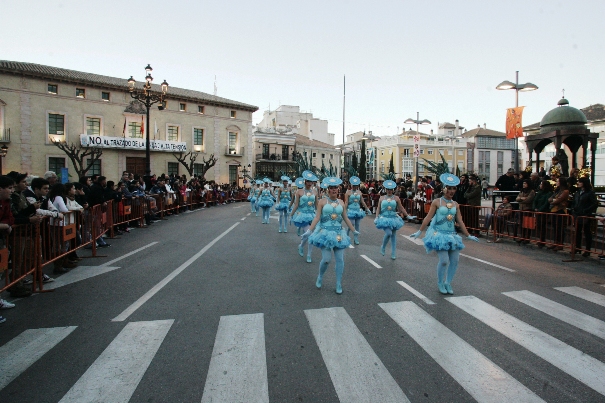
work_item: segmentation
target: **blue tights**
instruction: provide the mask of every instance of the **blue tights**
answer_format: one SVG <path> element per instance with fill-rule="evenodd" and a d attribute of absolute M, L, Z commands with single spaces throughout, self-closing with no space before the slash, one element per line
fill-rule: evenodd
<path fill-rule="evenodd" d="M 308 243 L 308 250 L 307 256 L 311 258 L 313 245 L 310 242 L 309 244 L 308 241 L 308 237 L 306 238 L 302 238 L 299 246 L 299 250 L 303 249 L 306 243 L 307 244 Z M 310 225 L 306 225 L 308 226 L 300 227 L 300 229 L 302 234 L 303 234 L 309 229 Z"/>
<path fill-rule="evenodd" d="M 356 231 L 359 232 L 361 218 L 356 218 L 354 219 L 350 219 Z M 351 235 L 350 234 L 350 230 L 351 229 L 347 228 L 347 236 Z M 354 239 L 356 240 L 358 239 L 358 235 L 354 235 Z"/>
<path fill-rule="evenodd" d="M 267 224 L 269 223 L 270 207 L 262 207 L 262 222 Z"/>
<path fill-rule="evenodd" d="M 342 277 L 344 270 L 344 249 L 337 248 L 331 249 L 326 248 L 322 248 L 322 259 L 319 266 L 319 273 L 317 283 L 320 287 L 322 279 L 326 271 L 330 262 L 331 262 L 332 253 L 333 251 L 335 259 L 336 285 L 336 289 L 341 291 L 341 285 Z"/>
<path fill-rule="evenodd" d="M 283 210 L 279 210 L 279 230 L 285 232 L 287 232 L 287 228 L 288 216 L 287 208 Z"/>
<path fill-rule="evenodd" d="M 256 204 L 255 200 L 253 203 L 252 201 L 250 202 L 251 208 L 251 213 L 255 213 L 256 211 Z"/>
<path fill-rule="evenodd" d="M 436 252 L 439 258 L 437 269 L 438 283 L 443 283 L 450 284 L 456 272 L 458 265 L 459 260 L 460 250 L 441 250 Z M 446 269 L 447 271 L 447 278 L 446 275 Z M 447 281 L 442 281 L 445 279 Z"/>
<path fill-rule="evenodd" d="M 385 234 L 383 238 L 383 241 L 381 251 L 383 255 L 385 250 L 388 242 L 391 241 L 391 256 L 394 257 L 396 256 L 396 231 L 398 230 L 394 230 L 387 228 L 388 229 L 384 229 Z"/>

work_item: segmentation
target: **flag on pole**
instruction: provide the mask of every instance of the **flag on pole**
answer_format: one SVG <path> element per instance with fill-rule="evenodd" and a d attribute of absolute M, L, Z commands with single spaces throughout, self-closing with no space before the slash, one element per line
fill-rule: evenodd
<path fill-rule="evenodd" d="M 517 138 L 523 136 L 522 115 L 524 107 L 520 107 L 512 108 L 507 109 L 506 124 L 506 139 L 512 139 Z"/>
<path fill-rule="evenodd" d="M 141 126 L 140 133 L 142 137 L 144 133 L 144 122 L 143 118 L 144 118 L 142 115 Z"/>

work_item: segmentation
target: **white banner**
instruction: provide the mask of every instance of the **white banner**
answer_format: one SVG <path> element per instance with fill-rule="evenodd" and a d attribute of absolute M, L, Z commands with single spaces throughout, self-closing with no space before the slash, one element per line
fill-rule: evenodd
<path fill-rule="evenodd" d="M 80 137 L 82 147 L 91 147 L 138 150 L 146 150 L 146 143 L 145 139 L 114 137 L 101 136 L 81 134 Z M 187 152 L 187 146 L 186 142 L 179 142 L 156 140 L 151 140 L 150 145 L 150 150 L 154 151 L 175 152 Z"/>

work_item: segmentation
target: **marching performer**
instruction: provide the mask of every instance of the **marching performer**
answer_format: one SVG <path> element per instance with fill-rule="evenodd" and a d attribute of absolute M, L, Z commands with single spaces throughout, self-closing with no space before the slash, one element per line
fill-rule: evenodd
<path fill-rule="evenodd" d="M 338 199 L 338 187 L 342 182 L 339 178 L 333 177 L 329 177 L 324 180 L 328 187 L 328 197 L 319 201 L 317 213 L 309 229 L 303 234 L 303 238 L 309 237 L 309 243 L 322 249 L 322 259 L 319 266 L 319 274 L 316 281 L 316 286 L 319 290 L 322 286 L 323 276 L 331 260 L 332 252 L 334 255 L 335 261 L 336 283 L 335 292 L 342 295 L 342 277 L 344 270 L 344 251 L 350 244 L 350 239 L 342 225 L 343 220 L 349 230 L 350 230 L 356 235 L 358 234 L 346 214 L 346 206 L 342 201 Z"/>
<path fill-rule="evenodd" d="M 368 207 L 363 199 L 362 194 L 359 190 L 361 181 L 359 177 L 354 176 L 349 179 L 349 183 L 352 185 L 352 189 L 348 190 L 345 195 L 345 205 L 347 205 L 347 216 L 354 225 L 356 231 L 359 232 L 360 221 L 366 216 L 366 211 L 369 215 L 370 212 Z M 354 235 L 354 242 L 357 246 L 359 244 L 358 235 Z M 349 235 L 349 230 L 347 230 L 347 235 Z"/>
<path fill-rule="evenodd" d="M 396 212 L 401 211 L 407 219 L 411 220 L 417 218 L 414 216 L 410 216 L 401 203 L 399 197 L 394 195 L 394 190 L 397 185 L 393 180 L 387 180 L 383 182 L 383 186 L 386 190 L 386 195 L 379 198 L 376 214 L 375 224 L 378 229 L 382 229 L 385 233 L 381 249 L 381 253 L 384 257 L 387 243 L 391 241 L 391 258 L 396 260 L 396 231 L 400 229 L 404 224 L 403 220 Z"/>
<path fill-rule="evenodd" d="M 256 205 L 257 197 L 256 190 L 258 189 L 258 185 L 257 182 L 259 181 L 251 181 L 251 187 L 249 191 L 248 199 L 250 203 L 251 211 L 251 213 L 256 213 Z"/>
<path fill-rule="evenodd" d="M 283 187 L 279 188 L 277 192 L 277 203 L 275 208 L 279 213 L 279 233 L 287 233 L 288 210 L 292 200 L 291 191 L 289 184 L 289 180 L 290 180 L 288 176 L 281 176 Z"/>
<path fill-rule="evenodd" d="M 460 236 L 456 232 L 454 222 L 458 224 L 460 231 L 470 240 L 479 242 L 477 237 L 470 235 L 463 222 L 457 202 L 453 201 L 460 179 L 456 175 L 445 173 L 439 177 L 445 188 L 444 195 L 440 198 L 434 200 L 431 204 L 429 212 L 423 221 L 420 230 L 409 236 L 413 238 L 419 237 L 424 229 L 428 226 L 428 230 L 423 240 L 427 253 L 434 250 L 440 259 L 437 268 L 438 289 L 441 294 L 454 294 L 451 284 L 457 269 L 460 251 L 465 247 Z"/>
<path fill-rule="evenodd" d="M 304 189 L 299 189 L 296 193 L 294 207 L 291 215 L 294 225 L 300 228 L 303 232 L 307 230 L 315 217 L 315 213 L 318 199 L 316 190 L 311 188 L 318 179 L 311 171 L 304 171 L 302 175 L 304 181 Z M 302 237 L 298 249 L 300 256 L 304 256 L 304 247 L 308 240 L 306 237 Z M 311 263 L 312 244 L 308 243 L 307 262 Z"/>
<path fill-rule="evenodd" d="M 264 186 L 260 194 L 256 205 L 262 209 L 262 224 L 269 224 L 269 216 L 271 207 L 274 205 L 274 197 L 273 190 L 268 186 L 272 181 L 267 178 L 263 179 Z"/>
<path fill-rule="evenodd" d="M 295 204 L 296 200 L 296 194 L 299 189 L 303 189 L 305 186 L 305 182 L 304 178 L 300 177 L 294 181 L 294 186 L 296 189 L 293 188 L 293 197 L 288 210 L 289 224 L 292 225 L 292 217 L 293 205 Z M 297 235 L 300 236 L 301 234 L 301 227 L 297 227 Z"/>
<path fill-rule="evenodd" d="M 254 197 L 256 201 L 255 200 L 254 207 L 254 213 L 255 211 L 257 218 L 258 216 L 259 208 L 258 204 L 260 195 L 262 189 L 259 187 L 264 184 L 262 180 L 256 180 L 256 187 L 254 191 Z"/>

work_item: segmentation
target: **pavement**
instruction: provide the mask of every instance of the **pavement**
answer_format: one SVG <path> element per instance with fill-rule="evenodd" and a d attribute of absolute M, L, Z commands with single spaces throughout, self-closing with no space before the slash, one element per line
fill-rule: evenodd
<path fill-rule="evenodd" d="M 379 253 L 383 233 L 373 226 L 373 215 L 362 220 L 360 244 L 346 250 L 342 295 L 334 294 L 334 261 L 330 265 L 320 291 L 315 286 L 321 251 L 314 249 L 311 264 L 298 255 L 296 227 L 288 226 L 289 233 L 279 233 L 275 211 L 268 226 L 250 212 L 247 202 L 184 213 L 110 241 L 111 247 L 98 252 L 107 256 L 83 259 L 79 268 L 56 279 L 54 291 L 15 301 L 16 308 L 0 311 L 8 320 L 0 326 L 0 402 L 315 402 L 466 402 L 479 401 L 526 402 L 605 402 L 605 265 L 594 258 L 571 263 L 564 254 L 513 243 L 465 242 L 451 297 L 437 293 L 435 253 L 426 254 L 421 243 L 406 236 L 418 230 L 418 224 L 407 224 L 398 233 L 396 261 Z"/>

